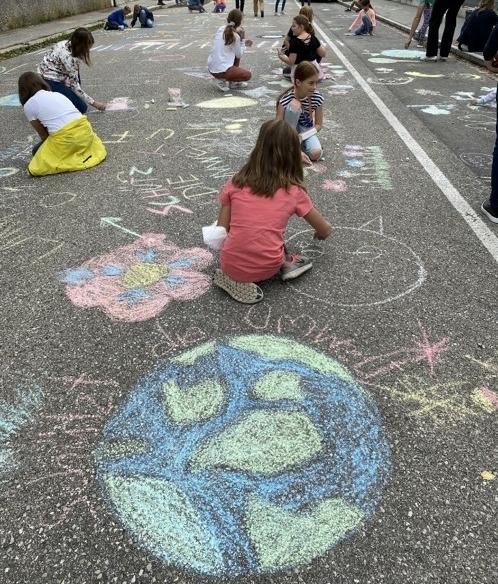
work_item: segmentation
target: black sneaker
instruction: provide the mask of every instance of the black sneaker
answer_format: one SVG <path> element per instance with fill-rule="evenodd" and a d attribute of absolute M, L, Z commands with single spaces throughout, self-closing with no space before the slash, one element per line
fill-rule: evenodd
<path fill-rule="evenodd" d="M 282 281 L 285 281 L 296 278 L 312 268 L 312 263 L 310 259 L 304 256 L 300 256 L 296 254 L 287 254 L 285 264 L 280 268 L 280 273 Z"/>
<path fill-rule="evenodd" d="M 491 222 L 498 224 L 498 208 L 492 206 L 489 202 L 483 202 L 481 206 L 481 209 Z"/>

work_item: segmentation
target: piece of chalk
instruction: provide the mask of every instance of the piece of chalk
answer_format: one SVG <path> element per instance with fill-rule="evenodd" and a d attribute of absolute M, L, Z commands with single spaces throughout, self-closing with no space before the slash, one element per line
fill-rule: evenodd
<path fill-rule="evenodd" d="M 153 99 L 149 100 L 152 102 L 150 103 L 155 103 L 155 100 Z"/>
<path fill-rule="evenodd" d="M 169 107 L 165 109 L 167 110 L 165 111 L 177 111 L 175 107 Z"/>

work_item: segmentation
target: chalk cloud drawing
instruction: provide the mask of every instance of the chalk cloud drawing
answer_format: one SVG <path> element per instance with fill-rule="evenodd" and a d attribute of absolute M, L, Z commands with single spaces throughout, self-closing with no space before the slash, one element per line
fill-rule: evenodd
<path fill-rule="evenodd" d="M 312 273 L 313 288 L 329 291 L 323 297 L 313 296 L 309 287 L 290 285 L 297 293 L 328 305 L 347 307 L 365 307 L 385 304 L 399 299 L 419 288 L 425 282 L 426 272 L 419 256 L 405 244 L 394 238 L 384 235 L 382 219 L 375 219 L 358 228 L 346 227 L 335 227 L 332 234 L 325 244 L 318 248 L 312 247 L 313 230 L 304 230 L 288 238 L 288 244 L 314 260 L 314 264 L 318 269 Z"/>
<path fill-rule="evenodd" d="M 231 96 L 227 96 L 227 97 L 211 99 L 211 100 L 201 102 L 195 105 L 200 108 L 207 109 L 222 109 L 237 108 L 250 107 L 258 105 L 258 101 L 247 97 Z"/>
<path fill-rule="evenodd" d="M 185 301 L 194 299 L 205 293 L 210 287 L 210 278 L 198 270 L 207 267 L 212 259 L 212 253 L 200 248 L 181 249 L 169 241 L 161 234 L 144 234 L 132 243 L 116 249 L 112 252 L 89 260 L 77 268 L 66 269 L 60 276 L 60 280 L 66 285 L 65 291 L 71 301 L 80 308 L 91 308 L 100 307 L 110 318 L 128 322 L 143 321 L 157 316 L 173 300 Z"/>
<path fill-rule="evenodd" d="M 298 566 L 326 553 L 371 516 L 389 476 L 390 462 L 388 441 L 374 402 L 343 365 L 316 350 L 282 336 L 248 335 L 208 342 L 164 362 L 134 387 L 128 398 L 106 424 L 95 454 L 98 481 L 108 504 L 141 546 L 163 561 L 189 571 L 217 577 L 272 572 Z"/>
<path fill-rule="evenodd" d="M 367 82 L 371 84 L 388 85 L 399 85 L 408 84 L 414 81 L 412 77 L 388 78 L 379 78 L 373 79 L 375 78 L 367 78 Z"/>
<path fill-rule="evenodd" d="M 117 97 L 112 99 L 107 103 L 106 108 L 106 112 L 113 111 L 125 111 L 136 110 L 136 107 L 132 107 L 130 104 L 131 98 L 127 97 Z"/>
<path fill-rule="evenodd" d="M 1 96 L 0 99 L 0 106 L 21 106 L 21 104 L 18 97 L 18 94 L 11 94 L 13 95 Z"/>

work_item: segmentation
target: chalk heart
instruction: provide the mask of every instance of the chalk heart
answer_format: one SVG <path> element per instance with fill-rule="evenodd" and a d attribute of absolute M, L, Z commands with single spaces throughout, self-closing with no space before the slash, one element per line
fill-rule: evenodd
<path fill-rule="evenodd" d="M 389 446 L 375 404 L 367 393 L 340 363 L 310 347 L 283 336 L 247 335 L 209 341 L 160 364 L 131 390 L 127 399 L 106 423 L 95 454 L 98 482 L 106 502 L 138 544 L 161 560 L 180 569 L 205 576 L 226 577 L 258 574 L 291 569 L 328 552 L 372 514 L 389 475 Z M 297 318 L 292 324 L 309 325 Z"/>

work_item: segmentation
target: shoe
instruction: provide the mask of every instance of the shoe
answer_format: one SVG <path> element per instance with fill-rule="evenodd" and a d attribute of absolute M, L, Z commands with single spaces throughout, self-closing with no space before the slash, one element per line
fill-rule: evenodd
<path fill-rule="evenodd" d="M 229 89 L 240 89 L 248 87 L 248 83 L 246 82 L 230 82 L 229 85 Z"/>
<path fill-rule="evenodd" d="M 226 81 L 222 80 L 220 81 L 218 81 L 216 85 L 217 85 L 218 89 L 223 92 L 228 92 L 230 88 L 228 83 Z"/>
<path fill-rule="evenodd" d="M 216 269 L 213 275 L 213 284 L 221 288 L 231 296 L 235 300 L 244 304 L 254 304 L 263 300 L 263 292 L 256 284 L 252 283 L 239 282 L 232 279 L 228 276 L 220 269 Z"/>
<path fill-rule="evenodd" d="M 437 56 L 432 56 L 430 57 L 426 56 L 422 56 L 418 58 L 420 61 L 429 62 L 427 61 L 435 62 L 439 59 L 438 58 Z"/>
<path fill-rule="evenodd" d="M 438 61 L 442 62 L 446 62 L 447 61 L 447 57 L 441 57 L 441 55 L 438 59 Z"/>
<path fill-rule="evenodd" d="M 419 42 L 418 44 L 417 42 L 416 48 L 424 48 L 424 44 Z"/>
<path fill-rule="evenodd" d="M 276 13 L 275 11 L 274 16 L 279 16 L 277 12 Z"/>
<path fill-rule="evenodd" d="M 109 30 L 109 27 L 107 22 L 105 22 L 103 26 L 103 30 Z"/>
<path fill-rule="evenodd" d="M 258 18 L 258 15 L 256 14 L 254 14 L 254 18 Z"/>
<path fill-rule="evenodd" d="M 483 202 L 481 206 L 481 208 L 482 212 L 486 215 L 491 222 L 498 224 L 498 208 L 491 206 L 491 205 L 488 200 L 488 202 Z"/>
<path fill-rule="evenodd" d="M 280 270 L 280 273 L 282 281 L 286 281 L 292 279 L 294 279 L 312 268 L 312 263 L 310 259 L 304 256 L 300 256 L 296 254 L 287 254 L 285 263 L 283 265 Z"/>
<path fill-rule="evenodd" d="M 459 50 L 467 52 L 469 51 L 468 45 L 462 44 L 458 46 Z"/>
<path fill-rule="evenodd" d="M 347 12 L 351 12 L 351 8 L 346 8 L 345 11 Z"/>
<path fill-rule="evenodd" d="M 286 16 L 286 13 L 283 11 L 281 11 L 280 14 L 280 16 Z"/>

